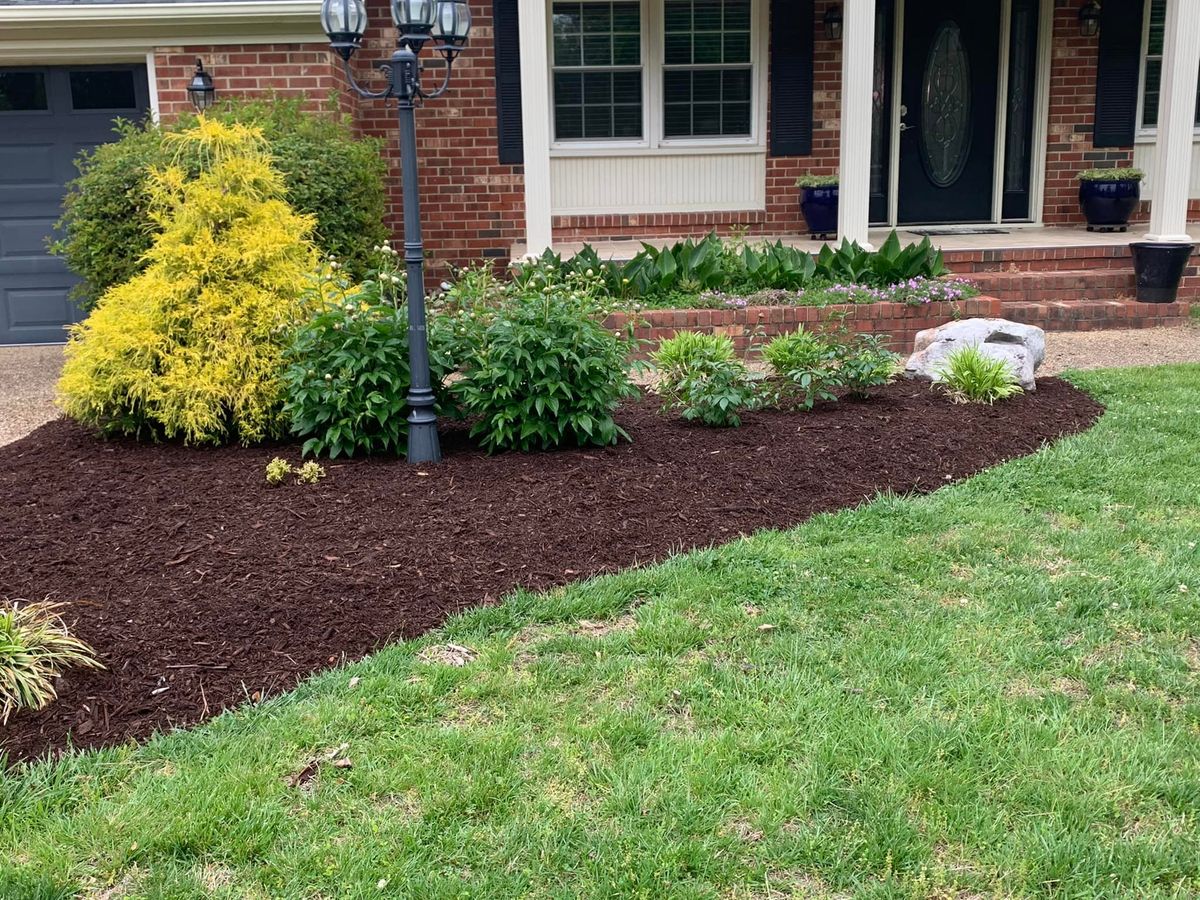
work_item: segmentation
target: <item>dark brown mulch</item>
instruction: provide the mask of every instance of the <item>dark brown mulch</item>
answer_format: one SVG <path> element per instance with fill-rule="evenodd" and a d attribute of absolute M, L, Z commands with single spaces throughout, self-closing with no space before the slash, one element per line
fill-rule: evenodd
<path fill-rule="evenodd" d="M 66 420 L 51 423 L 0 451 L 0 597 L 68 600 L 75 633 L 95 647 L 107 671 L 70 671 L 58 701 L 40 713 L 18 713 L 2 730 L 0 745 L 15 762 L 67 745 L 101 746 L 200 721 L 228 706 L 287 690 L 308 673 L 435 627 L 453 612 L 498 599 L 518 585 L 538 589 L 648 561 L 766 527 L 791 527 L 814 514 L 859 503 L 880 490 L 929 491 L 1092 424 L 1102 410 L 1099 404 L 1062 381 L 1045 379 L 1037 392 L 994 407 L 955 406 L 923 384 L 898 383 L 868 402 L 843 402 L 806 414 L 753 413 L 739 430 L 706 430 L 659 417 L 648 402 L 623 408 L 618 417 L 634 441 L 614 448 L 485 457 L 454 432 L 445 439 L 446 463 L 418 470 L 392 459 L 328 464 L 329 477 L 315 486 L 268 487 L 263 466 L 277 453 L 297 460 L 296 448 L 198 450 L 97 440 Z"/>

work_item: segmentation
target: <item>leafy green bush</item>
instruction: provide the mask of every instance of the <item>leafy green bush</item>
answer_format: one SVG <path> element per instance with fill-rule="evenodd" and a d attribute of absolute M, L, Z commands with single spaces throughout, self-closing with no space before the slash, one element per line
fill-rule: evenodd
<path fill-rule="evenodd" d="M 287 334 L 305 316 L 302 296 L 316 265 L 316 255 L 308 239 L 313 220 L 295 213 L 283 199 L 282 177 L 272 168 L 266 143 L 256 128 L 202 119 L 193 130 L 171 134 L 167 140 L 183 154 L 206 155 L 213 163 L 195 179 L 176 166 L 154 172 L 150 185 L 151 215 L 158 228 L 145 271 L 106 292 L 88 318 L 71 329 L 59 391 L 60 404 L 68 415 L 103 431 L 148 437 L 180 438 L 189 443 L 219 443 L 233 438 L 249 444 L 282 432 L 282 367 Z"/>
<path fill-rule="evenodd" d="M 869 251 L 854 243 L 845 241 L 835 250 L 827 244 L 823 246 L 816 259 L 816 274 L 836 283 L 854 283 L 881 286 L 893 285 L 916 278 L 936 278 L 948 273 L 941 251 L 933 247 L 927 236 L 919 243 L 902 246 L 894 230 L 876 252 Z"/>
<path fill-rule="evenodd" d="M 387 236 L 383 225 L 386 166 L 380 154 L 381 141 L 373 138 L 356 139 L 348 121 L 331 113 L 302 112 L 299 100 L 227 101 L 206 116 L 219 122 L 248 124 L 260 128 L 267 139 L 274 166 L 283 176 L 287 201 L 299 212 L 315 216 L 314 240 L 324 253 L 333 255 L 357 278 L 366 274 L 370 250 Z M 145 257 L 160 227 L 151 216 L 151 171 L 175 164 L 193 178 L 205 167 L 204 158 L 189 147 L 170 144 L 166 138 L 194 127 L 195 117 L 185 116 L 173 125 L 117 123 L 118 139 L 80 155 L 80 176 L 70 183 L 57 229 L 61 237 L 51 247 L 82 280 L 73 297 L 87 311 L 108 288 L 126 282 L 149 264 Z"/>
<path fill-rule="evenodd" d="M 891 382 L 897 374 L 900 357 L 885 347 L 881 335 L 859 334 L 845 337 L 837 346 L 838 371 L 837 376 L 840 383 L 846 388 L 849 395 L 858 398 L 867 398 L 872 388 L 881 387 Z"/>
<path fill-rule="evenodd" d="M 651 358 L 657 372 L 657 389 L 663 400 L 663 412 L 678 411 L 686 421 L 697 421 L 707 426 L 734 427 L 741 425 L 741 413 L 757 406 L 756 386 L 742 362 L 736 358 L 732 341 L 726 336 L 684 331 L 663 341 Z"/>
<path fill-rule="evenodd" d="M 793 332 L 776 337 L 763 348 L 763 357 L 774 376 L 772 383 L 772 403 L 787 408 L 812 409 L 816 402 L 836 400 L 835 390 L 842 386 L 839 374 L 839 351 L 836 344 L 818 335 L 799 329 Z"/>
<path fill-rule="evenodd" d="M 540 291 L 514 290 L 503 298 L 493 314 L 482 326 L 469 330 L 459 371 L 462 377 L 449 387 L 467 416 L 477 418 L 470 432 L 490 452 L 509 449 L 526 450 L 549 449 L 565 445 L 608 445 L 627 435 L 612 418 L 620 401 L 638 393 L 629 380 L 631 339 L 603 327 L 604 309 L 596 299 L 594 282 L 571 275 L 560 282 L 545 285 Z"/>
<path fill-rule="evenodd" d="M 937 379 L 949 392 L 953 400 L 961 403 L 972 402 L 990 404 L 1024 392 L 1010 363 L 1003 359 L 986 355 L 978 347 L 972 346 L 956 350 L 949 354 L 944 363 L 936 372 Z"/>
<path fill-rule="evenodd" d="M 5 724 L 12 713 L 21 709 L 42 709 L 56 698 L 55 681 L 66 667 L 73 666 L 104 668 L 96 660 L 93 650 L 84 642 L 70 635 L 59 613 L 63 604 L 41 602 L 15 605 L 0 611 L 0 725 Z"/>
<path fill-rule="evenodd" d="M 367 281 L 353 286 L 339 272 L 323 272 L 319 293 L 325 299 L 313 317 L 298 328 L 286 355 L 287 367 L 283 376 L 286 398 L 284 409 L 294 434 L 305 438 L 302 453 L 334 457 L 364 454 L 403 454 L 407 447 L 407 395 L 410 385 L 408 328 L 403 276 L 396 268 L 393 252 L 387 250 Z M 442 383 L 451 368 L 445 351 L 449 336 L 444 322 L 431 318 L 430 338 L 431 378 L 436 395 L 442 396 Z"/>

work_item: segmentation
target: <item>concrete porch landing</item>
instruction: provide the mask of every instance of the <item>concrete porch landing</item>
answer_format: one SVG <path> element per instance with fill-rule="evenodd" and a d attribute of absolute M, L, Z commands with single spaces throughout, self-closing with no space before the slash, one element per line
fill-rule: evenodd
<path fill-rule="evenodd" d="M 1035 251 L 1074 250 L 1127 248 L 1129 242 L 1144 239 L 1146 223 L 1135 223 L 1127 233 L 1111 233 L 1089 232 L 1083 226 L 1057 227 L 1012 225 L 974 226 L 979 231 L 987 229 L 990 233 L 970 233 L 970 226 L 929 227 L 938 233 L 929 235 L 931 242 L 946 254 L 972 254 L 998 250 L 1007 255 L 1013 251 Z M 643 242 L 660 247 L 676 242 L 680 237 L 640 237 L 599 238 L 591 243 L 602 258 L 620 260 L 632 258 L 641 248 Z M 805 235 L 756 235 L 753 240 L 781 241 L 785 244 L 815 253 L 827 242 L 814 240 Z M 555 242 L 552 249 L 566 258 L 581 251 L 585 242 Z M 896 228 L 902 243 L 917 243 L 925 237 L 912 228 Z M 876 247 L 884 241 L 892 229 L 877 228 L 870 231 L 870 241 Z M 1188 231 L 1193 240 L 1200 244 L 1200 223 L 1190 224 Z M 521 260 L 525 251 L 524 244 L 513 244 L 513 260 Z"/>

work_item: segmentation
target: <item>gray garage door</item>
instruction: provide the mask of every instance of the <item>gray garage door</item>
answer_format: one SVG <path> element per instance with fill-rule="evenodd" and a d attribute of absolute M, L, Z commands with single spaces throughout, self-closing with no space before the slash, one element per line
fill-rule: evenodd
<path fill-rule="evenodd" d="M 65 341 L 64 325 L 78 318 L 67 295 L 77 281 L 60 260 L 49 255 L 45 243 L 59 214 L 65 184 L 76 175 L 73 161 L 80 151 L 112 139 L 112 121 L 117 117 L 140 121 L 149 105 L 145 66 L 116 65 L 66 68 L 0 68 L 0 344 Z"/>

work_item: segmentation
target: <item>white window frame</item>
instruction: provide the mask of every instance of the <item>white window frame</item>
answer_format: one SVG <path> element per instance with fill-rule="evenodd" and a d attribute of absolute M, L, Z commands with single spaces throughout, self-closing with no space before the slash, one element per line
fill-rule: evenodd
<path fill-rule="evenodd" d="M 664 138 L 663 82 L 664 34 L 664 0 L 640 0 L 642 37 L 641 45 L 643 104 L 643 137 L 639 140 L 613 139 L 575 139 L 558 141 L 554 137 L 553 18 L 553 0 L 546 3 L 547 29 L 546 64 L 548 72 L 548 115 L 551 140 L 551 156 L 622 156 L 669 153 L 748 152 L 766 152 L 768 32 L 767 25 L 768 0 L 751 0 L 751 132 L 749 136 L 737 137 L 728 136 Z"/>
<path fill-rule="evenodd" d="M 1136 137 L 1143 142 L 1152 140 L 1157 137 L 1158 130 L 1157 126 L 1144 126 L 1146 74 L 1149 52 L 1149 42 L 1152 7 L 1152 0 L 1146 0 L 1145 4 L 1140 51 L 1136 122 L 1137 126 Z M 1200 123 L 1197 124 L 1193 132 L 1200 141 Z"/>

